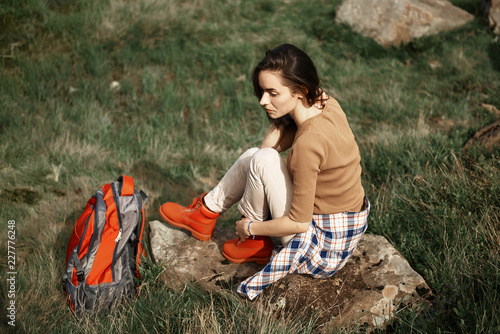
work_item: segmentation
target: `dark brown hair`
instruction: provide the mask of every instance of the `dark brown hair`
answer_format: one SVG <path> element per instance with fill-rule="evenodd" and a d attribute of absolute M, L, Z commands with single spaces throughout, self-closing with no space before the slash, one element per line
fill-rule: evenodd
<path fill-rule="evenodd" d="M 320 80 L 315 65 L 309 56 L 303 51 L 294 45 L 288 44 L 283 44 L 271 50 L 267 50 L 264 59 L 260 61 L 253 71 L 252 80 L 253 80 L 254 94 L 261 100 L 263 91 L 259 84 L 259 72 L 264 71 L 279 72 L 282 80 L 282 84 L 290 89 L 294 94 L 298 93 L 302 93 L 310 106 L 320 99 L 323 91 L 320 85 Z"/>

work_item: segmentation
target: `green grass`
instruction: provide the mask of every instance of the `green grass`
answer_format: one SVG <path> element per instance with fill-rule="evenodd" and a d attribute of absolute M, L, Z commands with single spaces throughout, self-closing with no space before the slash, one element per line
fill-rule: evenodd
<path fill-rule="evenodd" d="M 347 115 L 361 150 L 364 187 L 373 207 L 368 232 L 384 235 L 425 279 L 436 294 L 433 311 L 425 315 L 401 311 L 390 329 L 396 332 L 451 333 L 491 333 L 500 331 L 500 197 L 500 149 L 462 148 L 475 131 L 499 118 L 482 104 L 494 105 L 500 110 L 500 43 L 491 35 L 480 16 L 477 0 L 452 1 L 478 17 L 461 29 L 421 39 L 389 50 L 333 22 L 339 0 L 317 4 L 307 1 L 178 1 L 58 0 L 46 1 L 4 1 L 0 10 L 0 125 L 0 256 L 7 260 L 8 220 L 16 220 L 16 329 L 20 332 L 139 332 L 208 333 L 231 332 L 270 333 L 305 333 L 317 331 L 316 317 L 306 314 L 281 317 L 264 304 L 254 307 L 231 291 L 212 293 L 192 285 L 179 292 L 165 288 L 157 278 L 162 269 L 148 261 L 143 270 L 144 278 L 138 298 L 111 312 L 79 321 L 72 316 L 59 285 L 67 242 L 75 221 L 95 189 L 125 173 L 134 177 L 138 186 L 149 195 L 148 220 L 159 219 L 158 208 L 165 201 L 188 203 L 201 192 L 211 189 L 242 151 L 259 144 L 268 123 L 252 92 L 251 71 L 267 49 L 288 41 L 304 49 L 315 61 L 329 93 L 338 99 Z M 0 262 L 1 309 L 7 309 L 6 260 Z M 238 214 L 234 207 L 219 222 L 231 228 Z M 109 90 L 111 81 L 119 81 L 120 90 Z M 2 329 L 13 330 L 3 320 Z"/>

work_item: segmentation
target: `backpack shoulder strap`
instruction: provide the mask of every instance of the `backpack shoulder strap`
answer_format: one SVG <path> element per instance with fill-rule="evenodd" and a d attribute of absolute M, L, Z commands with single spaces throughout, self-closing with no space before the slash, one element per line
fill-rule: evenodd
<path fill-rule="evenodd" d="M 134 181 L 132 177 L 124 175 L 121 175 L 118 179 L 117 181 L 121 183 L 121 196 L 130 196 L 134 194 Z"/>

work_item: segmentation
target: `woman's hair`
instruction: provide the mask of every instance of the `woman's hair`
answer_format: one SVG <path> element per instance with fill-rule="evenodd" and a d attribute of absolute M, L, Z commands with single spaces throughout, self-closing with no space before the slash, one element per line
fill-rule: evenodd
<path fill-rule="evenodd" d="M 289 44 L 283 44 L 271 50 L 267 50 L 264 59 L 258 63 L 253 72 L 252 78 L 255 95 L 261 100 L 263 91 L 259 84 L 259 73 L 262 71 L 279 72 L 283 85 L 288 87 L 294 93 L 302 93 L 306 99 L 308 104 L 312 105 L 321 98 L 323 91 L 320 86 L 320 82 L 315 65 L 311 59 L 305 52 L 293 45 Z"/>

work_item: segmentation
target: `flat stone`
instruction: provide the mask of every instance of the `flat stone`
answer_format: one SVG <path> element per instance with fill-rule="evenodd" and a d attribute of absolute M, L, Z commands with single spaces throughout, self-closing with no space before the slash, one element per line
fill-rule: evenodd
<path fill-rule="evenodd" d="M 180 289 L 189 282 L 196 282 L 208 289 L 218 289 L 229 284 L 237 284 L 264 267 L 255 263 L 234 264 L 226 260 L 222 254 L 222 246 L 228 240 L 236 238 L 235 231 L 227 228 L 215 227 L 212 240 L 204 242 L 192 237 L 189 231 L 183 230 L 159 221 L 153 221 L 149 222 L 150 230 L 149 238 L 152 256 L 155 263 L 161 263 L 165 268 L 162 278 L 167 285 L 175 289 Z"/>
<path fill-rule="evenodd" d="M 432 291 L 421 276 L 411 268 L 409 264 L 402 256 L 384 237 L 370 234 L 365 234 L 346 265 L 331 278 L 323 279 L 318 279 L 302 275 L 288 275 L 263 292 L 263 296 L 272 302 L 281 306 L 284 312 L 300 312 L 307 309 L 319 316 L 318 322 L 328 329 L 346 327 L 356 324 L 363 326 L 367 332 L 384 328 L 393 321 L 397 310 L 404 308 L 431 308 Z"/>

